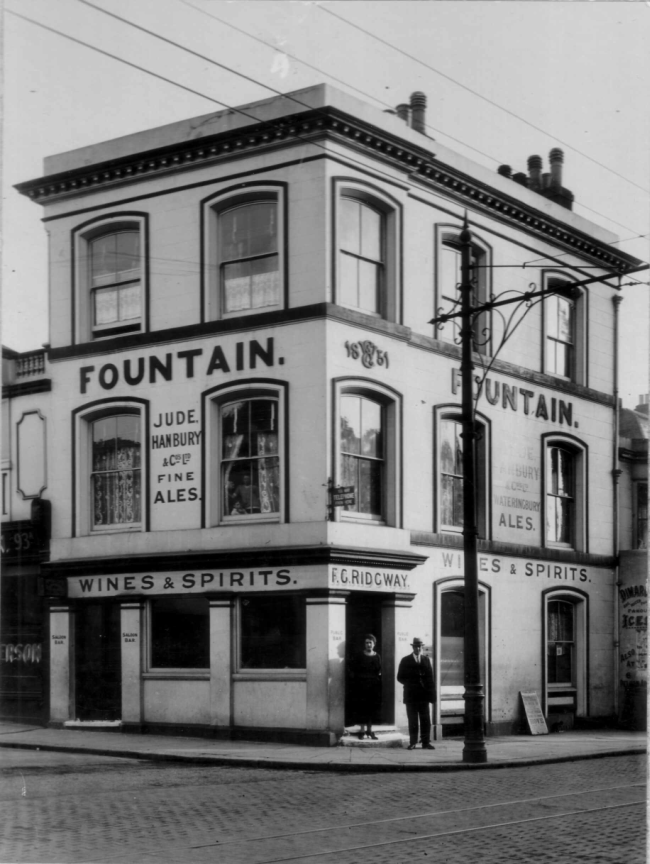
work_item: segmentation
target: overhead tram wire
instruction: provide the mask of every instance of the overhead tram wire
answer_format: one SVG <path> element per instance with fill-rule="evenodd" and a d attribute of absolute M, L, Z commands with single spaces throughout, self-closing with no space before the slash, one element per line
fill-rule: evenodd
<path fill-rule="evenodd" d="M 87 0 L 78 0 L 80 3 L 164 42 L 223 70 L 236 75 L 251 83 L 265 88 L 277 95 L 282 96 L 302 106 L 312 110 L 311 106 L 304 102 L 248 75 L 196 51 L 117 14 L 97 6 Z M 434 131 L 447 137 L 497 163 L 501 161 L 472 146 L 431 126 L 426 126 Z M 618 226 L 630 231 L 635 230 L 584 204 L 578 204 L 583 208 Z M 207 16 L 231 26 L 226 22 L 211 13 L 204 12 Z M 204 11 L 183 0 L 179 1 L 198 12 Z M 358 91 L 384 105 L 388 104 L 362 91 Z M 250 36 L 246 31 L 233 27 L 239 32 Z M 251 37 L 270 47 L 269 43 L 259 40 L 255 37 Z M 323 74 L 327 74 L 320 70 L 316 70 Z M 340 83 L 346 83 L 337 78 Z"/>
<path fill-rule="evenodd" d="M 241 109 L 223 102 L 169 78 L 147 69 L 121 57 L 43 23 L 25 16 L 10 9 L 6 9 L 7 13 L 45 30 L 89 49 L 109 58 L 191 93 L 248 118 L 257 123 L 261 122 L 259 118 Z M 250 81 L 275 92 L 282 96 L 286 95 L 264 84 L 229 67 L 222 67 L 235 74 L 245 78 Z M 311 141 L 293 131 L 289 136 L 327 152 L 327 148 L 315 141 Z M 426 192 L 431 196 L 447 202 L 447 197 L 426 187 Z M 346 160 L 352 164 L 356 164 L 366 169 L 366 164 L 348 155 Z M 387 172 L 375 167 L 374 173 L 394 180 L 393 176 Z M 289 96 L 287 98 L 312 110 L 314 107 L 301 102 L 293 97 Z M 420 187 L 416 187 L 407 178 L 405 181 L 413 190 L 421 192 Z M 83 0 L 79 0 L 99 11 L 104 11 Z M 182 50 L 190 50 L 174 43 L 170 43 Z M 203 59 L 221 66 L 208 58 L 198 55 Z M 106 14 L 118 18 L 120 17 L 108 12 Z M 165 37 L 157 37 L 169 42 Z M 129 25 L 133 22 L 124 21 Z M 137 25 L 131 25 L 143 29 Z M 563 255 L 571 253 L 560 253 Z"/>
<path fill-rule="evenodd" d="M 631 180 L 610 167 L 592 157 L 565 141 L 527 120 L 520 115 L 478 92 L 449 75 L 441 71 L 390 42 L 347 19 L 321 4 L 316 2 L 315 7 L 325 13 L 336 18 L 351 27 L 363 33 L 449 81 L 473 95 L 537 131 L 554 140 L 595 164 L 627 182 L 650 196 L 650 190 Z"/>
<path fill-rule="evenodd" d="M 185 0 L 177 0 L 182 4 L 234 30 L 247 37 L 276 51 L 281 51 L 284 55 L 309 68 L 378 103 L 393 112 L 395 106 L 322 69 L 288 52 L 279 49 L 271 43 L 225 20 L 211 12 L 202 9 Z M 499 159 L 426 122 L 424 127 L 482 156 L 496 164 L 500 164 L 503 160 Z"/>
<path fill-rule="evenodd" d="M 257 123 L 262 122 L 259 118 L 242 109 L 230 105 L 159 74 L 75 37 L 9 9 L 6 9 L 7 13 L 52 33 L 126 65 L 139 71 L 199 96 L 218 105 L 248 118 Z M 296 98 L 275 90 L 262 82 L 257 81 L 229 67 L 223 67 L 229 71 L 276 93 L 312 110 L 313 106 L 301 102 Z M 328 152 L 326 148 L 317 142 L 305 138 L 294 131 L 287 136 L 304 142 L 322 150 Z M 394 182 L 394 176 L 376 167 L 372 169 L 376 175 L 382 175 Z M 367 170 L 367 165 L 351 156 L 346 156 L 347 161 L 351 164 L 356 164 Z M 427 188 L 428 194 L 446 201 L 446 197 Z M 415 186 L 406 179 L 405 183 L 415 190 Z M 177 45 L 182 50 L 189 50 Z M 283 128 L 278 124 L 277 129 Z M 99 7 L 93 7 L 101 11 Z M 418 187 L 417 191 L 422 191 Z"/>

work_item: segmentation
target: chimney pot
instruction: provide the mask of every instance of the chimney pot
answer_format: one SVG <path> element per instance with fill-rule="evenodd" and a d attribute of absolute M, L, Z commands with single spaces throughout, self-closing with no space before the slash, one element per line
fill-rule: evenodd
<path fill-rule="evenodd" d="M 500 175 L 509 178 L 511 177 L 511 166 L 506 164 L 498 166 L 497 173 Z"/>
<path fill-rule="evenodd" d="M 411 125 L 414 130 L 424 134 L 426 126 L 425 121 L 425 112 L 427 101 L 426 95 L 423 92 L 417 91 L 412 93 L 410 98 L 411 118 Z"/>
<path fill-rule="evenodd" d="M 527 161 L 529 172 L 529 186 L 532 190 L 539 191 L 542 185 L 541 173 L 542 165 L 542 158 L 538 155 L 531 155 Z"/>
<path fill-rule="evenodd" d="M 402 120 L 408 125 L 409 125 L 411 109 L 407 103 L 401 103 L 396 106 L 396 112 L 398 117 Z"/>
<path fill-rule="evenodd" d="M 562 187 L 562 167 L 564 159 L 563 151 L 559 148 L 554 148 L 549 152 L 550 174 L 550 188 L 556 191 L 560 191 Z"/>
<path fill-rule="evenodd" d="M 528 179 L 527 175 L 523 172 L 518 172 L 513 175 L 512 179 L 519 184 L 526 187 L 528 186 Z"/>

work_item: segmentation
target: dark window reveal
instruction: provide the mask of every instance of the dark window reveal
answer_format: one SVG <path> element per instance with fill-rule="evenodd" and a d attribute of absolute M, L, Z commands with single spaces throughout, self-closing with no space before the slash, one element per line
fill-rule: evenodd
<path fill-rule="evenodd" d="M 224 405 L 221 410 L 221 479 L 223 494 L 223 516 L 247 516 L 253 514 L 278 514 L 280 507 L 280 466 L 278 442 L 278 400 L 273 398 L 258 398 L 238 401 Z"/>
<path fill-rule="evenodd" d="M 378 518 L 384 515 L 383 510 L 385 457 L 384 452 L 385 424 L 385 410 L 379 403 L 358 395 L 345 395 L 341 397 L 340 422 L 342 469 L 341 473 L 342 485 L 355 487 L 355 504 L 345 505 L 345 511 L 352 511 Z"/>
<path fill-rule="evenodd" d="M 209 605 L 207 599 L 200 597 L 188 597 L 182 598 L 168 597 L 151 601 L 151 668 L 166 668 L 197 669 L 209 668 Z"/>
<path fill-rule="evenodd" d="M 251 597 L 241 599 L 241 636 L 240 669 L 304 669 L 306 665 L 306 607 L 304 598 L 294 597 Z"/>
<path fill-rule="evenodd" d="M 559 447 L 554 446 L 547 449 L 547 506 L 546 511 L 547 537 L 548 541 L 554 543 L 573 544 L 574 540 L 575 504 L 575 458 L 573 453 Z"/>
<path fill-rule="evenodd" d="M 574 604 L 564 601 L 553 601 L 548 603 L 548 629 L 547 644 L 548 684 L 574 685 L 574 663 L 575 641 L 574 629 L 575 609 Z"/>
<path fill-rule="evenodd" d="M 91 477 L 92 521 L 93 529 L 119 524 L 138 524 L 141 520 L 141 448 L 140 417 L 136 415 L 113 415 L 95 421 L 92 425 L 92 460 Z"/>
<path fill-rule="evenodd" d="M 219 216 L 219 249 L 222 308 L 226 314 L 280 305 L 280 282 L 277 219 L 277 202 L 248 203 L 223 212 Z"/>
<path fill-rule="evenodd" d="M 140 234 L 138 230 L 126 230 L 102 235 L 90 242 L 90 253 L 92 305 L 92 325 L 94 331 L 101 331 L 110 328 L 122 328 L 133 329 L 134 324 L 139 324 L 141 317 L 141 287 Z"/>

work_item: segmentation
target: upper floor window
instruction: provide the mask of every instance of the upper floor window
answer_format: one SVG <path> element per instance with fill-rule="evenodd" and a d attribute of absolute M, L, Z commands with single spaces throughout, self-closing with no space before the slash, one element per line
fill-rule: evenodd
<path fill-rule="evenodd" d="M 344 196 L 340 202 L 340 300 L 343 305 L 355 307 L 374 314 L 381 314 L 383 289 L 385 278 L 384 253 L 384 220 L 381 212 L 361 201 Z"/>
<path fill-rule="evenodd" d="M 92 422 L 91 466 L 90 477 L 90 495 L 92 514 L 92 529 L 98 529 L 120 525 L 138 525 L 141 521 L 142 494 L 141 483 L 141 437 L 139 416 L 131 414 L 116 414 L 103 417 Z"/>
<path fill-rule="evenodd" d="M 458 416 L 440 414 L 437 425 L 438 445 L 438 469 L 437 473 L 438 481 L 437 496 L 438 500 L 437 515 L 438 530 L 462 532 L 464 525 L 464 480 L 462 423 Z M 488 475 L 487 441 L 488 429 L 486 425 L 477 424 L 478 436 L 475 447 L 475 469 L 476 481 L 475 494 L 477 528 L 481 537 L 487 537 Z"/>
<path fill-rule="evenodd" d="M 547 307 L 546 311 L 547 317 L 546 372 L 568 378 L 572 378 L 574 365 L 575 337 L 575 304 L 571 298 L 560 295 L 551 295 L 546 300 Z"/>
<path fill-rule="evenodd" d="M 278 515 L 280 507 L 280 462 L 279 451 L 278 398 L 252 398 L 227 403 L 221 406 L 221 472 L 222 510 L 224 517 L 250 516 L 255 514 Z"/>
<path fill-rule="evenodd" d="M 90 241 L 90 252 L 92 324 L 94 333 L 118 327 L 132 327 L 136 321 L 139 325 L 141 314 L 141 294 L 140 235 L 138 230 L 125 230 L 117 232 L 105 234 Z"/>
<path fill-rule="evenodd" d="M 221 300 L 224 315 L 279 306 L 281 285 L 279 267 L 277 201 L 257 201 L 242 204 L 220 212 L 218 220 L 218 236 Z"/>
<path fill-rule="evenodd" d="M 350 185 L 338 179 L 335 183 L 336 229 L 335 245 L 337 258 L 335 276 L 336 282 L 335 301 L 339 304 L 393 321 L 398 321 L 400 304 L 399 284 L 398 249 L 401 210 L 397 202 L 379 190 L 359 182 Z"/>
<path fill-rule="evenodd" d="M 385 428 L 384 408 L 380 403 L 360 395 L 346 394 L 341 397 L 340 412 L 341 456 L 341 485 L 355 487 L 355 504 L 346 505 L 344 509 L 353 512 L 380 519 L 384 512 L 384 496 L 385 452 L 384 448 Z"/>
<path fill-rule="evenodd" d="M 350 487 L 354 490 L 354 502 L 337 509 L 337 519 L 381 522 L 395 526 L 399 525 L 401 504 L 400 500 L 399 427 L 400 397 L 389 388 L 363 382 L 353 383 L 346 381 L 335 383 L 337 436 L 335 458 L 335 482 L 337 486 Z"/>
<path fill-rule="evenodd" d="M 442 307 L 443 312 L 460 312 L 462 273 L 461 249 L 459 231 L 448 226 L 436 226 L 436 261 L 437 307 Z M 470 267 L 469 276 L 472 288 L 471 295 L 471 306 L 475 307 L 485 302 L 489 294 L 490 272 L 490 247 L 474 238 L 470 250 Z M 484 354 L 489 352 L 489 333 L 490 319 L 488 312 L 476 314 L 472 323 L 474 338 L 474 350 Z M 453 340 L 460 328 L 460 319 L 454 319 L 438 329 L 437 335 L 441 338 Z"/>
<path fill-rule="evenodd" d="M 545 442 L 545 482 L 546 542 L 550 545 L 570 546 L 576 549 L 584 550 L 586 545 L 585 520 L 586 499 L 585 495 L 586 483 L 586 450 L 580 445 L 572 440 L 551 440 Z"/>
<path fill-rule="evenodd" d="M 544 284 L 546 288 L 554 288 L 559 293 L 551 294 L 544 298 L 543 307 L 545 337 L 544 342 L 544 369 L 546 373 L 585 384 L 585 360 L 584 356 L 585 334 L 585 295 L 570 287 L 570 283 L 549 273 L 545 275 Z"/>
<path fill-rule="evenodd" d="M 82 407 L 75 412 L 75 458 L 73 474 L 73 493 L 74 531 L 76 536 L 107 532 L 143 530 L 146 520 L 144 504 L 146 497 L 146 462 L 143 444 L 143 400 L 126 400 L 112 399 Z"/>
<path fill-rule="evenodd" d="M 251 183 L 212 195 L 203 202 L 205 227 L 203 241 L 207 266 L 203 274 L 203 319 L 225 318 L 264 312 L 282 308 L 286 303 L 286 183 Z"/>
<path fill-rule="evenodd" d="M 103 217 L 80 227 L 74 233 L 76 254 L 75 273 L 75 335 L 79 341 L 120 335 L 145 330 L 146 291 L 145 216 L 120 215 L 115 217 Z"/>
<path fill-rule="evenodd" d="M 204 396 L 209 405 L 207 435 L 210 441 L 204 498 L 206 502 L 206 525 L 280 521 L 284 515 L 285 459 L 285 384 L 251 383 L 234 386 L 218 387 Z"/>

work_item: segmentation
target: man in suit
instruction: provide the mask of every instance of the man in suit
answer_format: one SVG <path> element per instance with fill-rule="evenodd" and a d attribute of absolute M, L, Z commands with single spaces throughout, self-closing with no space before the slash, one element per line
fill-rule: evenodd
<path fill-rule="evenodd" d="M 408 749 L 413 751 L 418 740 L 418 724 L 420 729 L 423 749 L 434 750 L 434 746 L 430 742 L 431 726 L 430 705 L 435 699 L 435 694 L 432 664 L 429 658 L 422 654 L 423 640 L 414 637 L 412 644 L 413 652 L 402 659 L 399 665 L 397 679 L 404 687 L 404 700 L 408 719 L 410 743 Z"/>

